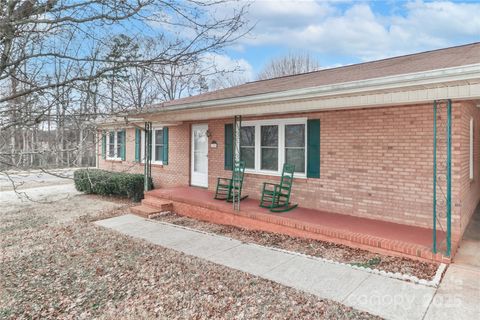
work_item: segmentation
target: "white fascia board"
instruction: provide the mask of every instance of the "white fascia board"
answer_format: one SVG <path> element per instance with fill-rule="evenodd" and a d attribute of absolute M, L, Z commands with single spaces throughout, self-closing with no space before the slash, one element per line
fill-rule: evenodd
<path fill-rule="evenodd" d="M 448 85 L 440 84 L 434 87 L 430 86 L 415 88 L 409 88 L 403 91 L 394 91 L 362 93 L 322 97 L 313 99 L 295 100 L 290 100 L 243 105 L 239 106 L 215 107 L 181 110 L 166 112 L 160 112 L 151 115 L 152 120 L 157 119 L 164 121 L 189 121 L 215 119 L 230 117 L 237 115 L 248 116 L 311 112 L 360 108 L 369 108 L 402 105 L 406 105 L 430 103 L 434 100 L 448 99 L 457 100 L 473 100 L 480 99 L 480 80 L 475 83 L 452 83 Z"/>
<path fill-rule="evenodd" d="M 480 80 L 480 64 L 473 64 L 464 66 L 440 69 L 428 71 L 363 80 L 335 84 L 270 93 L 239 97 L 183 104 L 178 106 L 166 107 L 162 111 L 156 111 L 161 113 L 180 110 L 220 106 L 218 107 L 239 106 L 249 104 L 254 104 L 283 101 L 302 99 L 308 99 L 324 97 L 336 95 L 350 95 L 365 92 L 392 90 L 400 90 L 411 87 L 426 86 L 434 86 L 439 84 L 459 81 Z"/>

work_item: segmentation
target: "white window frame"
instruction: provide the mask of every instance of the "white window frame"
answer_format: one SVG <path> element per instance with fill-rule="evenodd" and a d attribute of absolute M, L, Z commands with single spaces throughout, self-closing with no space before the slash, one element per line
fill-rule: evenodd
<path fill-rule="evenodd" d="M 106 160 L 122 161 L 121 155 L 117 154 L 118 146 L 118 132 L 123 131 L 121 130 L 110 130 L 106 132 Z M 110 135 L 113 131 L 114 135 L 114 155 L 112 158 L 110 155 Z"/>
<path fill-rule="evenodd" d="M 470 180 L 474 180 L 474 122 L 473 118 L 470 118 L 469 137 L 469 176 Z"/>
<path fill-rule="evenodd" d="M 285 163 L 285 125 L 289 125 L 300 124 L 305 126 L 305 172 L 303 173 L 295 172 L 295 177 L 302 178 L 306 178 L 307 164 L 307 143 L 308 139 L 307 134 L 307 118 L 287 118 L 283 119 L 272 119 L 260 120 L 242 121 L 242 127 L 255 126 L 255 169 L 246 168 L 244 172 L 248 173 L 270 175 L 281 175 L 284 163 Z M 278 125 L 278 170 L 276 171 L 259 169 L 261 168 L 261 127 L 267 125 Z"/>
<path fill-rule="evenodd" d="M 163 132 L 164 127 L 162 126 L 156 126 L 152 128 L 152 138 L 151 151 L 152 159 L 151 164 L 156 164 L 163 165 L 163 159 L 161 160 L 156 160 L 155 157 L 155 131 L 158 130 L 162 130 Z M 141 132 L 141 163 L 145 163 L 145 146 L 144 148 L 145 140 L 145 132 L 143 129 Z"/>

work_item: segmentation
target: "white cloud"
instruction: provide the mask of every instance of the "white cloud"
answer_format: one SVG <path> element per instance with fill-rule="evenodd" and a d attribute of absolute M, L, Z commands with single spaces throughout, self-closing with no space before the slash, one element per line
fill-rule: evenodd
<path fill-rule="evenodd" d="M 428 2 L 420 1 L 401 3 L 401 10 L 395 10 L 393 14 L 383 15 L 373 12 L 370 4 L 361 2 L 344 3 L 340 6 L 333 2 L 299 1 L 259 1 L 253 3 L 250 12 L 252 21 L 258 21 L 252 35 L 242 40 L 244 45 L 282 45 L 292 49 L 298 49 L 327 54 L 337 54 L 357 57 L 363 60 L 368 60 L 452 45 L 464 42 L 480 41 L 480 3 Z"/>
<path fill-rule="evenodd" d="M 227 55 L 213 53 L 204 54 L 204 64 L 212 73 L 208 79 L 210 89 L 214 90 L 244 83 L 253 79 L 254 75 L 253 68 L 247 60 L 243 59 L 234 59 Z"/>

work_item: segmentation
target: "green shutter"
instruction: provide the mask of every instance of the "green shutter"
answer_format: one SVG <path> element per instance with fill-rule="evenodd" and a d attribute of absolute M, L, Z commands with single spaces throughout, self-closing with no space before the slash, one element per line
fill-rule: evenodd
<path fill-rule="evenodd" d="M 307 177 L 312 178 L 320 178 L 320 120 L 318 119 L 307 120 Z"/>
<path fill-rule="evenodd" d="M 103 130 L 101 134 L 102 136 L 102 147 L 101 145 L 102 149 L 101 150 L 102 154 L 102 158 L 105 159 L 106 159 L 106 132 L 104 131 Z"/>
<path fill-rule="evenodd" d="M 126 153 L 126 130 L 124 129 L 120 131 L 122 132 L 121 150 L 121 157 L 122 161 L 125 161 L 126 159 L 125 155 Z M 121 142 L 116 142 L 119 143 Z"/>
<path fill-rule="evenodd" d="M 168 127 L 164 127 L 163 130 L 163 157 L 162 164 L 164 165 L 168 165 L 168 154 L 169 150 L 168 139 L 168 134 L 169 132 Z"/>
<path fill-rule="evenodd" d="M 139 128 L 135 128 L 135 160 L 136 162 L 140 162 L 141 152 L 141 131 Z"/>
<path fill-rule="evenodd" d="M 225 170 L 232 170 L 233 166 L 233 124 L 225 124 L 225 143 L 224 158 L 224 162 Z"/>

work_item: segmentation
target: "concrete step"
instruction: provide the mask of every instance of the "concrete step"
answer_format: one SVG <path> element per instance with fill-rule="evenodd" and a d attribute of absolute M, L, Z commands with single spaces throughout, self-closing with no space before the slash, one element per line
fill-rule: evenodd
<path fill-rule="evenodd" d="M 173 205 L 171 201 L 165 200 L 158 198 L 150 196 L 146 196 L 142 201 L 142 205 L 144 205 L 155 208 L 159 209 L 162 212 L 168 211 L 172 211 L 173 209 Z"/>
<path fill-rule="evenodd" d="M 130 211 L 134 214 L 141 216 L 145 218 L 149 218 L 161 212 L 161 210 L 157 208 L 143 204 L 138 206 L 132 207 L 131 206 Z"/>

